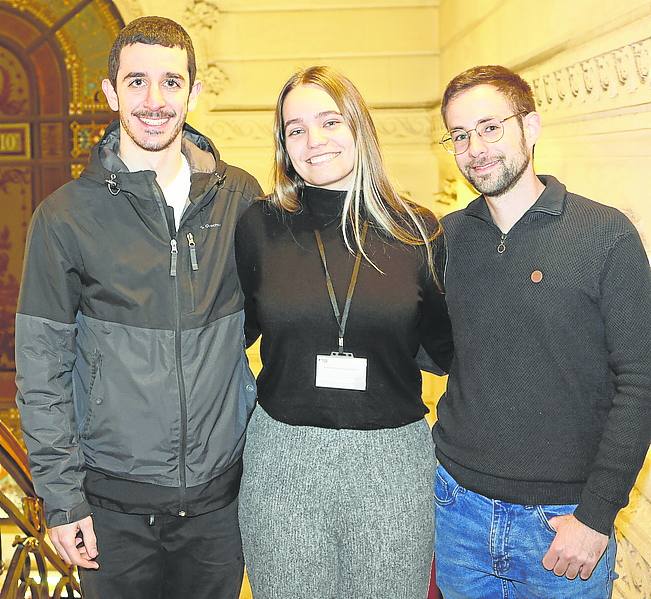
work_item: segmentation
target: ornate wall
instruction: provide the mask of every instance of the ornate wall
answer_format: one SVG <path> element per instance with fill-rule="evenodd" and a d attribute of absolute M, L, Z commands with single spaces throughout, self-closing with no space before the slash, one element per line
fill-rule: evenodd
<path fill-rule="evenodd" d="M 0 206 L 3 212 L 0 227 L 0 408 L 13 405 L 14 387 L 13 325 L 27 228 L 33 208 L 50 192 L 64 183 L 80 171 L 87 158 L 90 147 L 111 117 L 98 85 L 106 69 L 106 57 L 113 39 L 123 24 L 110 0 L 68 0 L 50 1 L 2 0 L 0 4 Z"/>

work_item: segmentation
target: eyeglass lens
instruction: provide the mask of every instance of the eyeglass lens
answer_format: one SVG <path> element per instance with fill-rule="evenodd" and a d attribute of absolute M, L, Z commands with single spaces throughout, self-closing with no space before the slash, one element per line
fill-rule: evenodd
<path fill-rule="evenodd" d="M 497 119 L 492 119 L 479 124 L 474 130 L 479 136 L 487 142 L 492 143 L 498 141 L 503 136 L 503 124 Z M 450 135 L 443 143 L 446 149 L 456 154 L 464 153 L 469 146 L 472 131 L 460 130 L 454 130 Z"/>

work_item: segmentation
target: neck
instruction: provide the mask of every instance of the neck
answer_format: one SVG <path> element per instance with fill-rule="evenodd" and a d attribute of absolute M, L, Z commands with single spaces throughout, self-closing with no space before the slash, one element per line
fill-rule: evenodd
<path fill-rule="evenodd" d="M 182 166 L 181 142 L 183 138 L 181 134 L 165 149 L 158 151 L 152 151 L 146 150 L 137 145 L 121 128 L 120 133 L 119 156 L 131 172 L 150 170 L 156 172 L 156 179 L 159 185 L 164 187 L 172 181 L 178 173 Z"/>
<path fill-rule="evenodd" d="M 486 200 L 489 210 L 494 222 L 503 233 L 507 233 L 512 227 L 522 216 L 537 200 L 542 193 L 545 187 L 541 181 L 537 178 L 532 168 L 528 168 L 516 185 L 505 193 L 499 196 L 484 196 Z"/>

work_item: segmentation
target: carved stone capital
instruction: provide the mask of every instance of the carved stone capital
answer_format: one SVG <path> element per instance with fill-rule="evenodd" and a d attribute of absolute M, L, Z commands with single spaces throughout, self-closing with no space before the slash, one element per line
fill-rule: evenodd
<path fill-rule="evenodd" d="M 220 11 L 218 5 L 217 0 L 194 0 L 188 4 L 183 16 L 185 24 L 190 28 L 200 31 L 210 31 L 219 20 Z"/>
<path fill-rule="evenodd" d="M 229 82 L 229 78 L 225 71 L 215 62 L 210 62 L 202 71 L 202 75 L 201 79 L 203 83 L 203 97 L 207 99 L 207 105 L 210 110 L 217 108 L 217 98 L 222 92 Z"/>

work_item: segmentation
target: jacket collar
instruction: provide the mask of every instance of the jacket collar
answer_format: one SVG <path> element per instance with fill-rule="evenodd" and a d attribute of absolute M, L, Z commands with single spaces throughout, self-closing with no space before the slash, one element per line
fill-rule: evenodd
<path fill-rule="evenodd" d="M 566 187 L 554 177 L 549 175 L 538 175 L 538 179 L 545 185 L 545 189 L 536 201 L 525 213 L 524 217 L 533 213 L 540 212 L 552 215 L 561 215 L 564 209 L 566 192 Z M 463 212 L 467 215 L 476 217 L 488 222 L 493 222 L 487 203 L 483 195 L 480 195 L 467 206 Z"/>
<path fill-rule="evenodd" d="M 120 134 L 119 121 L 115 120 L 107 127 L 104 136 L 92 149 L 89 164 L 81 176 L 100 183 L 116 190 L 125 190 L 143 196 L 143 185 L 149 190 L 155 179 L 155 171 L 144 171 L 130 172 L 118 155 L 119 139 Z M 183 128 L 182 151 L 185 156 L 192 171 L 193 189 L 198 182 L 197 193 L 191 193 L 191 201 L 216 178 L 218 182 L 224 178 L 225 164 L 219 159 L 219 153 L 210 140 L 186 123 Z"/>

